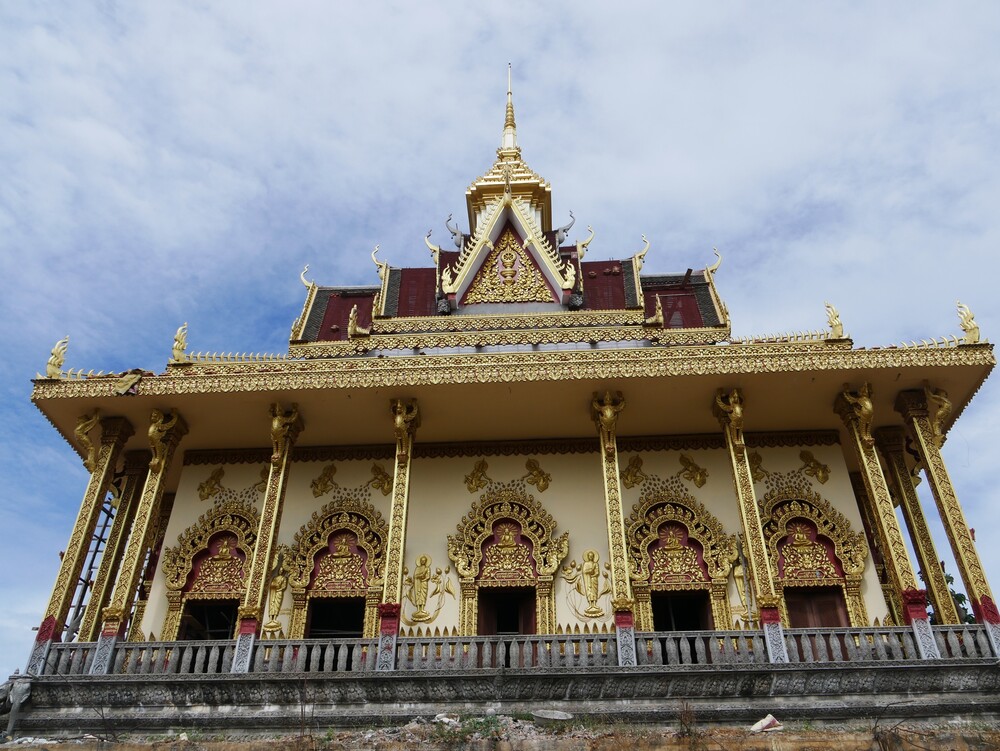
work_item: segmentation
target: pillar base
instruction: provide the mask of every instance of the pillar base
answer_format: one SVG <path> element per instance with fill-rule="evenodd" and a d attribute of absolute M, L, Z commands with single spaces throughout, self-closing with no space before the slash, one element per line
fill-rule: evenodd
<path fill-rule="evenodd" d="M 401 607 L 400 603 L 383 603 L 378 606 L 380 627 L 375 668 L 376 672 L 387 672 L 395 670 L 397 642 Z"/>
<path fill-rule="evenodd" d="M 614 618 L 617 644 L 618 664 L 622 667 L 633 667 L 637 665 L 637 659 L 635 643 L 634 614 L 630 611 L 615 611 Z"/>
<path fill-rule="evenodd" d="M 778 606 L 761 606 L 759 613 L 759 618 L 764 635 L 764 639 L 770 663 L 788 663 L 789 660 Z"/>
<path fill-rule="evenodd" d="M 906 624 L 910 626 L 913 632 L 918 654 L 921 659 L 940 659 L 940 654 L 927 613 L 927 595 L 926 590 L 909 589 L 902 591 L 903 613 Z"/>
<path fill-rule="evenodd" d="M 978 622 L 983 625 L 995 657 L 1000 657 L 1000 612 L 990 596 L 986 595 L 972 603 L 973 612 Z"/>
<path fill-rule="evenodd" d="M 123 636 L 123 624 L 117 620 L 106 620 L 99 636 L 89 672 L 92 675 L 105 675 L 112 672 L 115 648 L 118 640 Z"/>
<path fill-rule="evenodd" d="M 239 632 L 237 636 L 236 645 L 233 662 L 230 673 L 249 673 L 258 627 L 258 620 L 254 618 L 245 618 L 240 621 Z"/>
<path fill-rule="evenodd" d="M 41 622 L 25 671 L 27 675 L 40 675 L 44 669 L 50 647 L 58 632 L 55 616 L 48 616 Z"/>

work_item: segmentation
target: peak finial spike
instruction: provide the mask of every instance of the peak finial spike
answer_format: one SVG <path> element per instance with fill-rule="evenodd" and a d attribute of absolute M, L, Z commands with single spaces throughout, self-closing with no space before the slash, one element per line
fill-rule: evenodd
<path fill-rule="evenodd" d="M 512 97 L 511 74 L 512 66 L 508 62 L 508 85 L 506 107 L 504 129 L 502 138 L 501 149 L 506 150 L 513 150 L 517 149 L 516 133 L 516 127 Z"/>

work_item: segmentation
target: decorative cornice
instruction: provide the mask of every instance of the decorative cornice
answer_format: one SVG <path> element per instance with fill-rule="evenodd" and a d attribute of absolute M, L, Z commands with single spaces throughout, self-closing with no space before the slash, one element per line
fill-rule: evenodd
<path fill-rule="evenodd" d="M 778 432 L 745 433 L 745 442 L 748 447 L 757 448 L 766 448 L 812 446 L 827 446 L 840 445 L 840 435 L 838 431 L 780 431 Z"/>
<path fill-rule="evenodd" d="M 406 334 L 436 332 L 490 331 L 547 328 L 610 327 L 618 326 L 641 325 L 643 321 L 643 311 L 621 310 L 584 311 L 569 311 L 545 314 L 538 313 L 498 315 L 465 315 L 382 318 L 373 323 L 372 334 Z"/>
<path fill-rule="evenodd" d="M 562 454 L 581 454 L 597 452 L 599 447 L 596 438 L 566 438 L 554 440 L 531 440 L 519 441 L 418 444 L 414 446 L 414 457 L 419 458 L 447 458 L 466 457 Z"/>
<path fill-rule="evenodd" d="M 204 365 L 141 380 L 139 395 L 158 395 L 322 389 L 338 389 L 471 383 L 495 383 L 639 378 L 677 376 L 714 376 L 842 370 L 878 370 L 906 368 L 975 366 L 990 367 L 996 364 L 992 345 L 944 348 L 880 349 L 818 349 L 813 345 L 775 345 L 684 347 L 449 355 L 445 357 L 415 356 L 333 360 L 292 360 L 281 362 Z M 112 396 L 116 377 L 72 380 L 35 379 L 32 400 Z"/>
<path fill-rule="evenodd" d="M 386 335 L 372 333 L 367 337 L 333 342 L 315 342 L 290 345 L 289 352 L 290 357 L 319 358 L 331 358 L 360 355 L 379 350 L 400 350 L 497 346 L 608 342 L 649 342 L 680 345 L 714 344 L 725 340 L 729 333 L 727 329 L 715 328 L 681 329 L 653 329 L 637 325 L 633 327 L 536 328 L 511 330 L 400 334 Z"/>
<path fill-rule="evenodd" d="M 296 462 L 392 459 L 395 451 L 391 444 L 383 445 L 339 446 L 297 446 L 292 449 L 292 461 Z M 271 449 L 262 448 L 195 450 L 184 452 L 183 465 L 248 464 L 264 464 L 270 461 Z"/>

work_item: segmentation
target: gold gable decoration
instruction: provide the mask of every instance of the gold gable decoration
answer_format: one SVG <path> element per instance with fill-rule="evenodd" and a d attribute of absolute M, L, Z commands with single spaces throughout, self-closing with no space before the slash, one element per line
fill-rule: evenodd
<path fill-rule="evenodd" d="M 530 254 L 519 242 L 511 229 L 507 227 L 492 248 L 465 295 L 464 303 L 556 302 L 556 299 Z"/>
<path fill-rule="evenodd" d="M 503 484 L 495 483 L 476 501 L 457 526 L 457 534 L 447 537 L 448 554 L 460 578 L 461 595 L 460 608 L 460 629 L 463 635 L 475 635 L 478 625 L 478 591 L 485 567 L 484 543 L 497 534 L 505 537 L 501 542 L 512 550 L 523 549 L 528 554 L 527 546 L 514 539 L 514 527 L 518 528 L 520 537 L 531 543 L 529 557 L 534 562 L 533 583 L 536 593 L 536 620 L 538 633 L 553 633 L 556 624 L 553 591 L 553 578 L 568 553 L 569 541 L 568 532 L 554 538 L 557 525 L 554 519 L 528 491 L 522 479 Z M 491 579 L 489 586 L 496 586 L 500 583 Z"/>
<path fill-rule="evenodd" d="M 288 580 L 292 589 L 293 607 L 289 636 L 293 639 L 304 639 L 309 597 L 314 596 L 364 596 L 366 601 L 363 631 L 367 639 L 376 633 L 378 620 L 377 606 L 380 601 L 388 525 L 380 513 L 372 504 L 356 496 L 357 492 L 339 488 L 334 491 L 335 498 L 313 514 L 309 521 L 296 533 L 289 552 Z M 323 582 L 311 582 L 317 555 L 329 547 L 331 536 L 336 534 L 335 551 L 322 559 L 319 579 L 351 583 L 353 587 L 339 591 L 317 589 L 315 585 Z M 364 553 L 364 565 L 367 569 L 367 582 L 361 577 L 362 556 L 350 549 L 352 545 Z"/>
<path fill-rule="evenodd" d="M 676 476 L 665 479 L 648 474 L 639 502 L 634 505 L 626 527 L 630 571 L 636 600 L 636 625 L 638 630 L 653 630 L 650 591 L 703 589 L 709 591 L 716 628 L 728 628 L 732 618 L 728 594 L 728 583 L 731 570 L 738 557 L 736 537 L 725 533 L 721 523 L 697 500 L 689 495 L 686 489 Z M 682 525 L 687 531 L 688 540 L 696 540 L 700 545 L 710 581 L 699 581 L 702 575 L 699 569 L 697 578 L 687 565 L 687 581 L 667 581 L 668 577 L 655 575 L 654 565 L 674 565 L 685 560 L 694 556 L 693 548 L 668 545 L 651 552 L 651 547 L 660 537 L 663 527 L 676 544 L 676 525 Z"/>
<path fill-rule="evenodd" d="M 175 640 L 178 635 L 184 603 L 189 599 L 238 599 L 242 597 L 242 566 L 234 563 L 233 551 L 239 549 L 248 559 L 254 550 L 259 522 L 259 512 L 249 503 L 226 500 L 200 516 L 197 522 L 178 536 L 178 545 L 164 549 L 162 564 L 166 582 L 168 607 L 160 637 L 168 641 Z M 214 564 L 214 568 L 239 573 L 240 582 L 230 582 L 229 591 L 221 591 L 217 586 L 196 588 L 184 593 L 196 557 L 207 550 L 212 538 L 223 532 L 235 538 L 234 542 L 225 541 L 224 549 L 208 560 Z"/>

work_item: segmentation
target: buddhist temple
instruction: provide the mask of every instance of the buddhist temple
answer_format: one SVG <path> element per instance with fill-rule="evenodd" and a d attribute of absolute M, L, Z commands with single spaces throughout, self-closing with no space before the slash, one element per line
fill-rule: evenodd
<path fill-rule="evenodd" d="M 191 352 L 186 325 L 179 328 L 161 372 L 83 373 L 63 339 L 34 384 L 33 401 L 91 472 L 74 525 L 25 670 L 13 683 L 31 696 L 12 703 L 18 727 L 72 733 L 97 723 L 94 706 L 123 727 L 154 729 L 177 725 L 252 729 L 293 726 L 306 703 L 316 721 L 419 713 L 440 706 L 523 708 L 530 700 L 559 701 L 577 711 L 630 713 L 639 720 L 681 701 L 695 703 L 704 717 L 756 718 L 762 707 L 782 706 L 792 716 L 806 695 L 823 718 L 854 716 L 873 703 L 920 694 L 926 715 L 998 710 L 1000 616 L 940 449 L 996 362 L 969 309 L 960 304 L 954 333 L 917 343 L 857 348 L 820 286 L 815 290 L 824 330 L 734 338 L 722 293 L 727 285 L 723 255 L 698 248 L 681 267 L 667 268 L 651 237 L 606 238 L 582 216 L 556 216 L 550 181 L 533 171 L 521 149 L 510 85 L 495 162 L 466 188 L 467 214 L 413 241 L 427 248 L 426 266 L 398 268 L 390 246 L 371 249 L 370 285 L 342 286 L 301 273 L 304 301 L 285 354 L 238 355 Z M 939 561 L 947 547 L 970 609 L 957 607 Z M 598 243 L 628 249 L 615 260 L 592 260 L 587 249 Z M 923 479 L 936 505 L 923 509 L 914 484 Z M 947 538 L 932 540 L 927 516 L 937 514 Z"/>

